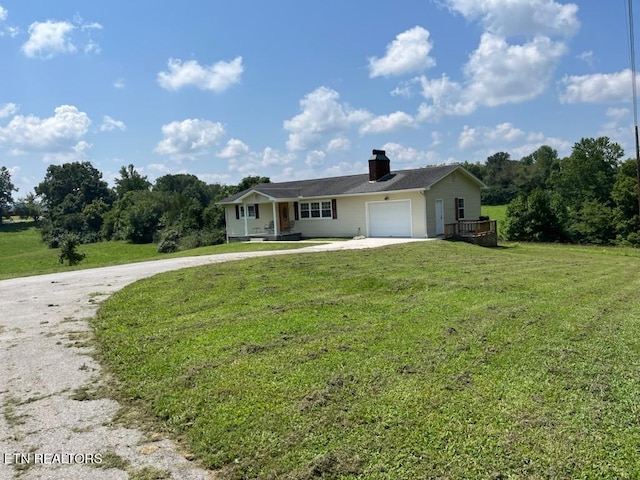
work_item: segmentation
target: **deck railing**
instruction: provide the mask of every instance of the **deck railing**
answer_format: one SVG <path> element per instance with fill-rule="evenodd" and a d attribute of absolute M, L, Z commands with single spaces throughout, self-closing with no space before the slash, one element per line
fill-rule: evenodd
<path fill-rule="evenodd" d="M 456 238 L 478 244 L 489 246 L 497 246 L 497 220 L 461 220 L 455 223 L 445 225 L 445 238 Z"/>

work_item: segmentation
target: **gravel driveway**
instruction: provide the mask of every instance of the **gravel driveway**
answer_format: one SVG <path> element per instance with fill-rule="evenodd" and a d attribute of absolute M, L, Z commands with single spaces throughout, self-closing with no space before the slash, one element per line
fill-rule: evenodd
<path fill-rule="evenodd" d="M 187 267 L 269 255 L 282 255 L 306 252 L 369 248 L 415 240 L 403 239 L 363 239 L 312 246 L 296 250 L 240 253 L 170 259 L 0 281 L 0 431 L 0 479 L 97 479 L 128 479 L 130 473 L 149 473 L 151 469 L 171 473 L 165 478 L 182 479 L 215 479 L 214 473 L 199 468 L 170 440 L 122 426 L 113 421 L 120 407 L 116 401 L 105 398 L 94 399 L 88 394 L 102 381 L 100 367 L 91 356 L 90 340 L 92 335 L 88 319 L 95 315 L 99 304 L 112 293 L 137 280 L 163 272 Z"/>

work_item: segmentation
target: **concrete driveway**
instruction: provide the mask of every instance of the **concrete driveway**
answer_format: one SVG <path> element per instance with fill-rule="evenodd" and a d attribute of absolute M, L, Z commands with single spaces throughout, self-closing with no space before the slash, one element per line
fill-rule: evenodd
<path fill-rule="evenodd" d="M 106 480 L 127 479 L 131 472 L 141 473 L 144 468 L 168 472 L 173 479 L 210 479 L 215 477 L 213 473 L 200 468 L 170 440 L 116 423 L 114 419 L 119 409 L 117 401 L 90 395 L 104 379 L 98 363 L 93 359 L 90 344 L 92 333 L 88 320 L 95 315 L 100 302 L 119 289 L 140 279 L 170 270 L 269 255 L 286 255 L 310 252 L 369 248 L 420 240 L 406 239 L 362 239 L 315 245 L 296 250 L 238 253 L 170 259 L 0 281 L 0 479 L 41 479 Z"/>

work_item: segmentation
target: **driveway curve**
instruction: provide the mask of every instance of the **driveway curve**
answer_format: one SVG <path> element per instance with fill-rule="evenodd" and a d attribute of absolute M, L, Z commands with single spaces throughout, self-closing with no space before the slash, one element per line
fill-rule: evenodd
<path fill-rule="evenodd" d="M 91 394 L 104 379 L 99 364 L 93 359 L 91 343 L 92 331 L 88 320 L 96 314 L 99 304 L 114 292 L 140 279 L 171 270 L 256 257 L 351 249 L 373 248 L 391 244 L 418 241 L 414 239 L 363 239 L 329 243 L 291 250 L 235 253 L 193 257 L 177 258 L 6 280 L 0 282 L 0 479 L 43 480 L 83 479 L 108 480 L 128 479 L 130 475 L 155 472 L 177 480 L 195 480 L 216 478 L 214 473 L 200 468 L 173 441 L 126 426 L 114 421 L 120 407 L 116 401 L 106 398 L 95 398 Z"/>

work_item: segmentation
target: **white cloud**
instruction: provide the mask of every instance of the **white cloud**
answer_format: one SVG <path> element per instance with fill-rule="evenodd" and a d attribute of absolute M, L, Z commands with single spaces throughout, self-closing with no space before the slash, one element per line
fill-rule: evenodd
<path fill-rule="evenodd" d="M 560 4 L 553 0 L 442 0 L 450 9 L 461 14 L 468 20 L 479 20 L 487 31 L 506 36 L 522 35 L 535 36 L 541 35 L 552 36 L 567 36 L 575 34 L 580 29 L 580 23 L 577 18 L 578 7 L 575 3 Z"/>
<path fill-rule="evenodd" d="M 106 114 L 103 118 L 102 124 L 100 127 L 100 131 L 112 131 L 117 129 L 122 131 L 126 131 L 126 125 L 121 121 L 116 120 Z"/>
<path fill-rule="evenodd" d="M 188 86 L 194 86 L 203 90 L 210 90 L 219 93 L 227 89 L 234 84 L 239 83 L 241 75 L 243 71 L 242 61 L 242 57 L 237 57 L 230 62 L 220 61 L 210 66 L 201 66 L 194 60 L 187 61 L 183 62 L 178 59 L 169 59 L 168 64 L 169 72 L 160 72 L 158 75 L 158 82 L 162 88 L 170 90 L 176 90 Z"/>
<path fill-rule="evenodd" d="M 361 125 L 360 130 L 360 134 L 372 134 L 389 132 L 407 128 L 414 128 L 418 125 L 413 117 L 404 112 L 398 111 L 388 115 L 384 115 L 373 118 Z"/>
<path fill-rule="evenodd" d="M 175 160 L 188 159 L 192 159 L 200 155 L 206 154 L 212 146 L 218 143 L 225 132 L 224 126 L 220 123 L 199 119 L 186 119 L 181 122 L 175 121 L 162 126 L 163 140 L 159 142 L 154 151 L 163 155 L 171 155 Z"/>
<path fill-rule="evenodd" d="M 437 121 L 444 116 L 463 116 L 472 113 L 477 107 L 475 102 L 463 98 L 464 89 L 462 85 L 456 82 L 451 81 L 445 74 L 439 79 L 429 79 L 423 76 L 419 78 L 422 88 L 422 96 L 429 101 L 420 105 L 418 109 L 417 120 L 422 121 Z"/>
<path fill-rule="evenodd" d="M 468 100 L 478 104 L 493 106 L 509 103 L 518 103 L 535 98 L 545 90 L 560 57 L 567 52 L 567 47 L 561 43 L 553 42 L 547 37 L 537 37 L 531 42 L 521 45 L 508 45 L 504 38 L 484 32 L 478 48 L 471 56 L 465 68 L 465 72 L 469 80 L 465 95 Z"/>
<path fill-rule="evenodd" d="M 8 103 L 4 104 L 0 104 L 0 118 L 4 118 L 13 115 L 18 111 L 18 107 L 16 104 L 12 103 Z"/>
<path fill-rule="evenodd" d="M 584 62 L 591 67 L 593 67 L 595 63 L 593 51 L 585 51 L 578 55 L 578 58 Z"/>
<path fill-rule="evenodd" d="M 465 125 L 458 139 L 458 148 L 465 149 L 478 145 L 513 143 L 526 137 L 525 132 L 508 122 L 504 122 L 493 127 L 477 127 L 473 128 Z"/>
<path fill-rule="evenodd" d="M 34 22 L 28 28 L 29 38 L 22 46 L 23 53 L 30 58 L 38 57 L 48 59 L 60 54 L 72 54 L 78 50 L 77 44 L 81 44 L 82 50 L 86 53 L 100 53 L 101 49 L 98 43 L 91 39 L 91 31 L 102 29 L 101 25 L 94 22 L 88 23 L 76 14 L 73 22 L 48 20 L 44 22 Z M 75 43 L 73 38 L 74 34 L 78 34 Z"/>
<path fill-rule="evenodd" d="M 620 72 L 608 74 L 601 73 L 588 75 L 576 76 L 565 76 L 561 83 L 565 86 L 565 90 L 560 96 L 561 103 L 596 103 L 619 102 L 626 101 L 630 99 L 632 73 L 630 69 L 626 69 Z"/>
<path fill-rule="evenodd" d="M 0 127 L 0 145 L 7 145 L 16 152 L 31 151 L 58 152 L 74 148 L 78 142 L 87 132 L 91 122 L 87 114 L 78 110 L 76 106 L 62 105 L 55 109 L 52 117 L 41 119 L 33 115 L 25 116 L 18 115 L 13 118 L 6 127 Z"/>
<path fill-rule="evenodd" d="M 118 89 L 122 89 L 125 88 L 125 83 L 123 79 L 122 78 L 118 78 L 113 84 L 114 88 Z"/>
<path fill-rule="evenodd" d="M 401 163 L 403 169 L 422 167 L 431 164 L 437 163 L 439 158 L 437 153 L 433 151 L 422 151 L 411 147 L 407 147 L 394 142 L 390 142 L 383 145 L 382 149 L 386 151 L 387 156 L 391 159 L 392 170 L 398 170 L 392 166 L 397 163 Z"/>
<path fill-rule="evenodd" d="M 351 142 L 348 138 L 344 137 L 338 137 L 330 140 L 327 145 L 326 150 L 330 152 L 347 151 L 351 148 Z"/>
<path fill-rule="evenodd" d="M 48 20 L 44 22 L 35 22 L 31 24 L 28 30 L 30 36 L 27 42 L 22 46 L 22 50 L 26 56 L 31 58 L 35 57 L 50 58 L 57 54 L 73 53 L 77 50 L 70 38 L 71 34 L 75 28 L 71 23 L 65 21 L 57 22 Z"/>
<path fill-rule="evenodd" d="M 610 118 L 615 121 L 619 121 L 624 120 L 629 118 L 630 112 L 629 108 L 619 108 L 609 107 L 606 112 L 606 116 Z"/>
<path fill-rule="evenodd" d="M 319 150 L 315 150 L 308 153 L 305 162 L 308 167 L 315 168 L 320 166 L 324 164 L 324 160 L 326 156 L 325 152 Z"/>
<path fill-rule="evenodd" d="M 248 154 L 250 150 L 248 146 L 240 140 L 236 139 L 230 139 L 223 150 L 217 154 L 218 157 L 223 158 L 234 158 L 239 156 Z"/>
<path fill-rule="evenodd" d="M 433 46 L 429 39 L 429 32 L 420 26 L 416 26 L 408 30 L 397 35 L 395 40 L 390 43 L 387 47 L 385 56 L 381 58 L 377 58 L 373 57 L 369 59 L 370 78 L 381 76 L 401 75 L 409 73 L 418 72 L 435 65 L 435 60 L 429 54 Z"/>
<path fill-rule="evenodd" d="M 0 21 L 4 21 L 6 20 L 8 16 L 8 12 L 4 7 L 0 6 Z"/>
<path fill-rule="evenodd" d="M 321 142 L 324 135 L 339 134 L 343 133 L 353 125 L 359 124 L 371 118 L 371 113 L 365 110 L 355 110 L 346 104 L 338 102 L 339 94 L 335 91 L 326 87 L 320 87 L 307 95 L 299 102 L 302 112 L 291 119 L 284 122 L 284 128 L 290 132 L 286 147 L 294 151 L 315 147 Z"/>
<path fill-rule="evenodd" d="M 296 157 L 291 153 L 285 153 L 275 149 L 268 147 L 261 152 L 250 152 L 245 156 L 231 158 L 229 162 L 229 170 L 237 172 L 244 175 L 264 175 L 265 170 L 270 167 L 287 165 L 294 161 Z"/>

